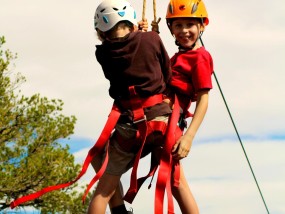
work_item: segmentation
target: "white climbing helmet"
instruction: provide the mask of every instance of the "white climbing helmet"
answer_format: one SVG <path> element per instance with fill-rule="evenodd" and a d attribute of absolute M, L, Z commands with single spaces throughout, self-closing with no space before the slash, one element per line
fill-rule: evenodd
<path fill-rule="evenodd" d="M 137 25 L 136 17 L 136 13 L 135 11 L 128 1 L 124 0 L 104 0 L 97 8 L 95 13 L 94 20 L 94 25 L 95 29 L 99 29 L 100 31 L 105 32 L 109 30 L 115 26 L 118 22 L 123 21 L 128 21 L 135 25 Z"/>

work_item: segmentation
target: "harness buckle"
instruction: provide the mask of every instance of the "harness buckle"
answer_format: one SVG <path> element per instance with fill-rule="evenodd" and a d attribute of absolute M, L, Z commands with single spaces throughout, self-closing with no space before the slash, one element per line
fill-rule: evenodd
<path fill-rule="evenodd" d="M 143 115 L 145 116 L 141 119 L 140 119 L 133 121 L 134 124 L 141 123 L 139 122 L 147 121 L 146 115 Z"/>

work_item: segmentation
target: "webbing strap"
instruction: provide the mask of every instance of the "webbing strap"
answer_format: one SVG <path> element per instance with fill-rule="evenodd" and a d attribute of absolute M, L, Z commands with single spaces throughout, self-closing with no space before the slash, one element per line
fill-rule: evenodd
<path fill-rule="evenodd" d="M 138 190 L 137 179 L 137 171 L 139 163 L 143 149 L 145 143 L 148 130 L 146 117 L 145 116 L 143 107 L 141 101 L 135 91 L 135 90 L 134 86 L 129 87 L 129 89 L 131 97 L 130 102 L 133 115 L 133 121 L 136 125 L 137 123 L 138 131 L 138 137 L 140 138 L 139 142 L 141 143 L 140 148 L 134 162 L 132 171 L 129 191 L 129 195 L 136 194 Z M 125 197 L 125 200 L 128 200 L 128 197 Z"/>
<path fill-rule="evenodd" d="M 160 167 L 158 172 L 158 176 L 156 185 L 155 196 L 155 200 L 154 213 L 157 214 L 163 214 L 163 207 L 164 195 L 166 189 L 168 196 L 168 213 L 174 213 L 173 198 L 172 199 L 171 184 L 171 178 L 172 160 L 172 156 L 171 151 L 176 139 L 175 134 L 176 136 L 176 129 L 179 117 L 179 106 L 178 101 L 176 96 L 175 94 L 174 106 L 173 111 L 171 115 L 168 127 L 168 129 L 166 132 L 166 138 L 160 161 Z"/>
<path fill-rule="evenodd" d="M 137 187 L 136 191 L 132 190 L 134 189 L 130 187 L 124 197 L 124 200 L 130 203 L 132 203 L 137 194 L 137 193 L 142 185 L 148 177 L 154 176 L 159 164 L 156 160 L 153 153 L 152 154 L 151 159 L 151 163 L 149 173 L 145 176 L 141 177 L 138 179 L 137 180 Z M 162 133 L 162 135 L 164 135 L 167 125 L 164 123 L 166 122 L 158 121 L 148 121 L 147 124 L 148 128 L 148 132 L 147 135 L 153 132 L 154 131 L 158 131 Z"/>
<path fill-rule="evenodd" d="M 39 197 L 48 192 L 60 189 L 65 188 L 73 184 L 81 178 L 86 172 L 94 156 L 104 149 L 105 143 L 108 142 L 109 137 L 117 122 L 121 114 L 119 110 L 116 106 L 115 103 L 112 108 L 111 112 L 99 138 L 95 144 L 89 151 L 87 156 L 82 167 L 81 171 L 77 177 L 77 178 L 70 182 L 63 184 L 52 186 L 47 187 L 35 193 L 30 194 L 19 198 L 11 202 L 10 206 L 12 209 L 19 205 L 28 201 L 33 200 Z M 98 173 L 100 173 L 99 174 L 96 179 L 98 180 L 105 170 L 107 164 L 108 158 L 108 156 L 106 156 L 105 160 L 102 167 L 101 168 Z M 91 181 L 92 184 L 88 188 L 83 198 L 83 201 L 88 193 L 89 188 L 90 189 L 94 182 L 92 182 L 95 178 Z"/>

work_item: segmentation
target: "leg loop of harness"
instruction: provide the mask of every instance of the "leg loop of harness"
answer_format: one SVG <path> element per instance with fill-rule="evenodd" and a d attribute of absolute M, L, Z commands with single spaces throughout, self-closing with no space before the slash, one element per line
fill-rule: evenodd
<path fill-rule="evenodd" d="M 157 214 L 163 214 L 163 205 L 165 190 L 167 191 L 168 201 L 168 213 L 174 213 L 174 208 L 171 187 L 171 175 L 173 162 L 172 157 L 171 151 L 174 144 L 175 144 L 177 131 L 177 125 L 179 118 L 179 105 L 176 95 L 175 98 L 173 111 L 168 124 L 168 129 L 167 129 L 164 147 L 161 157 L 160 163 L 160 167 L 158 172 L 158 176 L 156 185 L 155 196 L 155 208 L 154 213 Z"/>
<path fill-rule="evenodd" d="M 152 153 L 151 157 L 151 161 L 149 173 L 145 176 L 138 179 L 137 180 L 137 191 L 133 191 L 131 187 L 129 189 L 125 195 L 124 198 L 124 200 L 130 203 L 132 203 L 137 194 L 138 191 L 147 178 L 151 177 L 152 176 L 153 177 L 158 167 L 159 163 L 156 156 L 155 155 L 157 154 Z M 149 121 L 147 124 L 148 128 L 148 132 L 147 135 L 156 131 L 159 132 L 161 132 L 161 135 L 164 135 L 166 131 L 167 125 L 164 123 L 166 122 L 158 121 Z M 151 185 L 152 179 L 148 187 L 149 189 L 151 186 Z"/>
<path fill-rule="evenodd" d="M 182 132 L 177 125 L 180 113 L 177 98 L 175 98 L 174 107 L 173 112 L 168 123 L 166 133 L 164 147 L 161 156 L 160 163 L 153 161 L 151 165 L 149 173 L 145 176 L 138 179 L 136 177 L 136 173 L 138 161 L 141 155 L 141 152 L 144 145 L 144 141 L 136 159 L 132 173 L 131 182 L 130 187 L 125 196 L 124 199 L 130 203 L 133 201 L 138 191 L 143 183 L 148 177 L 153 176 L 157 169 L 160 164 L 156 186 L 155 195 L 155 214 L 163 214 L 163 208 L 164 194 L 166 189 L 168 200 L 168 214 L 174 214 L 174 206 L 171 188 L 171 185 L 178 186 L 179 184 L 180 172 L 180 168 L 179 161 L 172 160 L 171 150 L 177 139 L 177 138 L 181 136 Z M 148 126 L 149 133 L 156 129 L 154 123 L 153 122 L 153 126 Z M 148 134 L 148 132 L 145 133 Z"/>
<path fill-rule="evenodd" d="M 128 105 L 130 105 L 131 109 L 133 113 L 133 118 L 134 122 L 137 126 L 138 130 L 137 134 L 137 138 L 139 138 L 140 142 L 140 148 L 137 154 L 134 162 L 133 169 L 131 175 L 130 187 L 125 196 L 124 199 L 130 203 L 132 203 L 132 202 L 136 195 L 140 187 L 147 177 L 151 176 L 155 171 L 157 167 L 151 167 L 150 171 L 148 175 L 140 179 L 137 178 L 137 172 L 138 166 L 146 140 L 146 138 L 149 133 L 149 127 L 151 131 L 154 127 L 150 125 L 151 123 L 147 121 L 145 116 L 144 113 L 144 108 L 148 107 L 153 106 L 163 101 L 163 98 L 161 94 L 155 95 L 151 97 L 145 99 L 141 98 L 136 94 L 135 89 L 132 85 L 129 89 L 130 94 L 131 98 Z"/>
<path fill-rule="evenodd" d="M 131 175 L 130 187 L 128 193 L 128 195 L 136 195 L 136 194 L 138 190 L 137 175 L 137 171 L 139 163 L 139 162 L 142 152 L 146 140 L 147 130 L 148 130 L 147 123 L 143 108 L 142 103 L 140 99 L 136 93 L 135 90 L 134 86 L 130 86 L 129 89 L 131 99 L 130 100 L 131 109 L 133 113 L 133 121 L 137 126 L 138 127 L 137 138 L 139 138 L 140 142 L 140 148 L 136 156 L 133 167 Z M 126 193 L 125 200 L 128 200 L 128 197 Z"/>

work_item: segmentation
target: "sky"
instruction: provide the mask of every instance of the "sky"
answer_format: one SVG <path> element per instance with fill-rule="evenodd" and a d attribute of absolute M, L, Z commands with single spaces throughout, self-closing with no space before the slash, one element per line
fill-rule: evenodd
<path fill-rule="evenodd" d="M 284 54 L 285 50 L 285 2 L 281 0 L 264 1 L 266 0 L 237 1 L 205 0 L 210 22 L 203 36 L 203 42 L 213 58 L 215 73 L 233 118 L 239 134 L 269 210 L 273 214 L 285 214 L 285 209 L 285 100 L 284 72 L 285 68 Z M 28 96 L 38 93 L 51 99 L 56 98 L 64 101 L 64 115 L 76 115 L 77 121 L 74 132 L 69 141 L 63 141 L 70 145 L 70 151 L 75 157 L 77 163 L 82 163 L 88 151 L 99 136 L 111 108 L 112 102 L 108 95 L 108 81 L 104 79 L 103 73 L 94 55 L 95 45 L 100 43 L 96 36 L 93 26 L 93 16 L 99 1 L 51 0 L 47 1 L 29 0 L 22 1 L 10 0 L 0 0 L 0 35 L 5 35 L 7 43 L 5 47 L 18 54 L 18 58 L 15 62 L 14 72 L 21 72 L 28 81 L 22 85 L 20 92 Z M 258 214 L 267 213 L 251 172 L 246 158 L 232 124 L 214 76 L 213 77 L 213 89 L 210 93 L 209 109 L 201 127 L 195 138 L 190 155 L 182 162 L 192 191 L 200 208 L 201 214 Z M 160 28 L 160 35 L 170 56 L 178 50 L 165 23 L 165 16 L 168 0 L 157 1 L 157 17 L 161 17 Z M 133 208 L 136 214 L 153 213 L 154 188 L 148 190 L 144 184 L 133 204 L 126 205 Z M 147 1 L 146 15 L 150 23 L 153 18 L 151 1 Z M 142 1 L 130 1 L 141 18 Z M 84 184 L 95 175 L 91 168 L 80 182 Z M 148 169 L 149 161 L 146 157 L 140 164 L 142 174 Z M 128 188 L 129 172 L 122 177 L 124 188 Z M 181 212 L 176 204 L 176 214 Z"/>

